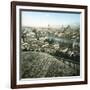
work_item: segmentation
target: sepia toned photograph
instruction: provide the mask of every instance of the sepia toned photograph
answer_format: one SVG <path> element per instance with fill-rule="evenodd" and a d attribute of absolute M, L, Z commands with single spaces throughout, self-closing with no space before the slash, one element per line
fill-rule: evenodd
<path fill-rule="evenodd" d="M 50 3 L 25 2 L 13 1 L 11 3 L 11 89 L 22 88 L 42 87 L 53 86 L 74 85 L 87 84 L 87 6 L 79 5 L 58 4 Z"/>
<path fill-rule="evenodd" d="M 20 76 L 22 78 L 35 78 L 52 77 L 79 76 L 80 74 L 80 13 L 70 12 L 63 12 L 57 11 L 59 12 L 50 11 L 46 12 L 48 11 L 32 10 L 21 10 L 20 12 L 21 18 L 20 23 L 21 21 L 20 36 Z"/>

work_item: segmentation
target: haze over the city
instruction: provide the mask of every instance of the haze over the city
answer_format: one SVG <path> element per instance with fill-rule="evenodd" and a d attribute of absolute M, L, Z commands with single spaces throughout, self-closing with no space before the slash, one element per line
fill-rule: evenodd
<path fill-rule="evenodd" d="M 22 21 L 22 26 L 30 26 L 43 27 L 47 27 L 48 25 L 52 25 L 50 26 L 55 25 L 66 25 L 71 24 L 69 25 L 74 24 L 79 24 L 80 22 L 80 13 L 69 13 L 71 12 L 66 13 L 62 12 L 58 13 L 52 12 L 43 12 L 29 11 L 23 11 L 21 12 L 22 18 L 21 17 Z"/>

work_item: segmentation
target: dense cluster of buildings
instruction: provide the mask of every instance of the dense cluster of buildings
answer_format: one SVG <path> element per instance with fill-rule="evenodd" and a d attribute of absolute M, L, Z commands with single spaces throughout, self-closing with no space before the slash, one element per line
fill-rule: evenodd
<path fill-rule="evenodd" d="M 21 50 L 24 51 L 30 51 L 43 52 L 48 53 L 53 55 L 56 54 L 57 51 L 61 53 L 62 52 L 64 54 L 68 54 L 70 56 L 74 55 L 81 56 L 79 55 L 80 53 L 80 32 L 79 34 L 80 28 L 78 27 L 73 29 L 69 24 L 68 26 L 64 27 L 65 26 L 58 27 L 60 28 L 50 27 L 44 27 L 46 28 L 42 27 L 23 27 L 21 33 Z"/>

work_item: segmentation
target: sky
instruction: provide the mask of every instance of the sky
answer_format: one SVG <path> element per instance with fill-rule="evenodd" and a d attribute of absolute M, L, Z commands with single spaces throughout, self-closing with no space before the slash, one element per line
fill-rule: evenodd
<path fill-rule="evenodd" d="M 23 11 L 21 12 L 22 18 L 21 17 L 22 22 L 22 26 L 40 26 L 44 27 L 49 25 L 53 26 L 51 25 L 64 25 L 73 24 L 77 24 L 78 23 L 79 25 L 80 21 L 80 14 L 78 13 L 74 13 L 66 12 L 68 13 L 60 12 L 59 13 L 53 12 L 44 12 L 30 11 Z"/>

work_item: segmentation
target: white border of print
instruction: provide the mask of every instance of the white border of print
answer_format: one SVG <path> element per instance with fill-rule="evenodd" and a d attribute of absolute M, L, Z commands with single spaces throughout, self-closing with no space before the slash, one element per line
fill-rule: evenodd
<path fill-rule="evenodd" d="M 64 8 L 52 8 L 48 7 L 50 8 L 46 7 L 41 7 L 27 6 L 16 6 L 16 63 L 17 61 L 16 68 L 16 81 L 17 85 L 30 84 L 44 83 L 48 83 L 61 82 L 71 82 L 80 81 L 84 81 L 84 71 L 85 73 L 84 69 L 85 65 L 84 67 L 84 36 L 85 38 L 84 33 L 85 33 L 84 30 L 84 10 L 80 9 L 76 9 Z M 20 55 L 19 54 L 20 50 L 19 52 L 20 48 L 19 50 L 20 46 L 19 47 L 20 43 L 19 39 L 20 40 L 19 34 L 20 36 L 19 32 L 20 34 L 19 30 L 20 32 L 19 27 L 20 27 L 19 24 L 19 19 L 20 21 L 19 17 L 20 19 L 19 10 L 21 9 L 28 9 L 43 10 L 49 10 L 54 11 L 52 10 L 56 11 L 54 10 L 61 11 L 70 11 L 77 12 L 81 12 L 80 19 L 80 76 L 74 76 L 70 77 L 72 76 L 66 77 L 57 77 L 59 78 L 56 77 L 52 78 L 54 77 L 50 78 L 39 78 L 35 79 L 37 78 L 33 79 L 30 78 L 26 79 L 22 79 L 20 80 L 19 76 L 20 76 L 19 74 L 20 70 L 19 72 L 19 68 L 20 62 L 19 64 L 20 61 L 19 59 Z"/>

